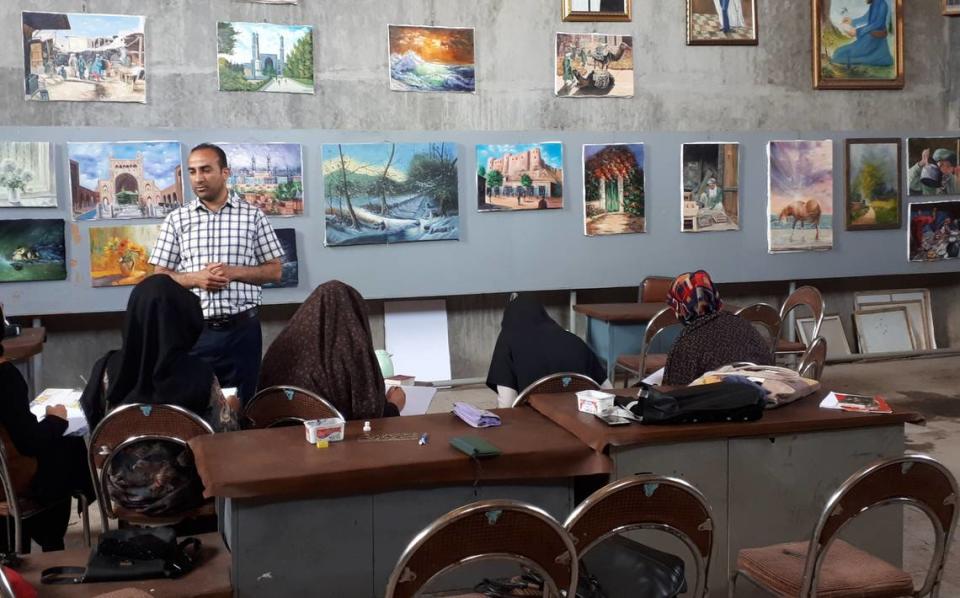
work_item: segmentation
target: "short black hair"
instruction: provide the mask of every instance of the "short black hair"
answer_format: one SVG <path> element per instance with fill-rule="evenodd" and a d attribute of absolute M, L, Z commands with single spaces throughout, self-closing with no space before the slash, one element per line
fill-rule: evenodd
<path fill-rule="evenodd" d="M 228 163 L 225 151 L 220 147 L 214 144 L 208 143 L 201 143 L 191 149 L 191 154 L 198 151 L 205 150 L 209 150 L 213 151 L 217 154 L 219 163 L 222 170 L 223 169 L 228 168 Z"/>

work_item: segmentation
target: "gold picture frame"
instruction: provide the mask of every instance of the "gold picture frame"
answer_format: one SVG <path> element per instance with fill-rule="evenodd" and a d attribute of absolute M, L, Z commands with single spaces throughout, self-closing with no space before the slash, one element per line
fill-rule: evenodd
<path fill-rule="evenodd" d="M 945 16 L 956 17 L 960 16 L 960 1 L 956 0 L 941 0 L 942 10 L 942 14 Z"/>
<path fill-rule="evenodd" d="M 687 46 L 708 45 L 739 45 L 754 46 L 758 45 L 759 35 L 757 0 L 745 0 L 741 6 L 740 10 L 743 14 L 745 26 L 749 22 L 748 36 L 744 37 L 742 31 L 734 31 L 730 34 L 725 34 L 715 31 L 716 25 L 707 23 L 711 33 L 706 35 L 697 33 L 698 25 L 698 16 L 702 19 L 709 19 L 709 15 L 694 14 L 694 8 L 695 0 L 686 0 L 686 42 Z"/>
<path fill-rule="evenodd" d="M 814 88 L 824 90 L 869 90 L 902 89 L 905 81 L 904 70 L 904 49 L 903 0 L 878 0 L 887 3 L 895 12 L 888 16 L 886 29 L 865 33 L 858 37 L 850 34 L 855 30 L 851 18 L 846 18 L 847 32 L 842 32 L 824 11 L 823 0 L 811 0 L 812 12 L 812 32 L 813 50 L 812 55 Z M 896 37 L 891 55 L 894 65 L 862 65 L 849 63 L 845 65 L 834 63 L 828 55 L 823 43 L 825 33 L 833 39 L 846 35 L 851 41 L 843 46 L 864 43 L 868 43 L 873 39 L 885 39 L 891 34 Z M 878 68 L 892 68 L 893 77 L 883 78 L 855 75 L 868 73 Z M 835 77 L 827 76 L 827 72 L 836 72 L 844 75 Z M 828 24 L 832 31 L 825 31 L 824 24 Z"/>
<path fill-rule="evenodd" d="M 566 22 L 582 22 L 586 21 L 603 22 L 630 22 L 632 19 L 632 4 L 633 0 L 622 0 L 623 4 L 623 10 L 602 10 L 602 0 L 583 0 L 601 7 L 596 10 L 574 10 L 574 0 L 561 0 L 562 10 L 562 20 Z"/>

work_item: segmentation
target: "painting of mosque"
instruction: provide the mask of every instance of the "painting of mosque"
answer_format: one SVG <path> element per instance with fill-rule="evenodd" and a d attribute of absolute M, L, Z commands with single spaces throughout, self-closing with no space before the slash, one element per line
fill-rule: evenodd
<path fill-rule="evenodd" d="M 555 209 L 563 208 L 563 145 L 559 142 L 523 144 L 476 145 L 478 208 L 480 212 Z"/>
<path fill-rule="evenodd" d="M 833 245 L 833 148 L 831 140 L 793 140 L 789 141 L 772 141 L 768 143 L 768 249 L 770 253 L 830 250 Z"/>
<path fill-rule="evenodd" d="M 65 223 L 63 219 L 19 219 L 15 220 L 0 220 L 0 282 L 17 282 L 51 280 L 65 280 L 67 274 L 65 252 Z"/>
<path fill-rule="evenodd" d="M 314 94 L 313 28 L 309 26 L 238 22 L 217 22 L 218 74 L 220 91 Z"/>
<path fill-rule="evenodd" d="M 903 89 L 904 83 L 903 47 L 903 0 L 813 0 L 814 64 L 814 82 L 817 89 Z"/>
<path fill-rule="evenodd" d="M 456 144 L 445 142 L 427 143 L 371 143 L 322 145 L 322 164 L 326 202 L 325 215 L 325 245 L 330 246 L 381 244 L 459 239 L 458 149 Z"/>
<path fill-rule="evenodd" d="M 303 214 L 304 200 L 302 150 L 299 143 L 218 143 L 226 154 L 230 168 L 228 186 L 249 204 L 256 206 L 269 216 L 298 216 Z"/>
<path fill-rule="evenodd" d="M 628 98 L 634 96 L 633 39 L 628 35 L 615 35 L 568 33 L 558 33 L 556 37 L 555 56 L 555 95 L 562 97 L 617 97 Z"/>
<path fill-rule="evenodd" d="M 46 142 L 0 142 L 0 208 L 13 207 L 57 207 L 56 180 L 53 163 L 53 144 Z"/>
<path fill-rule="evenodd" d="M 30 101 L 127 102 L 146 103 L 146 69 L 144 32 L 145 18 L 140 16 L 76 13 L 22 12 L 25 98 Z"/>
<path fill-rule="evenodd" d="M 154 272 L 154 267 L 148 260 L 159 235 L 160 225 L 130 225 L 89 227 L 90 249 L 90 267 L 91 283 L 94 288 L 135 285 Z"/>
<path fill-rule="evenodd" d="M 758 44 L 756 4 L 756 0 L 686 0 L 687 8 L 687 45 L 754 45 Z"/>
<path fill-rule="evenodd" d="M 585 235 L 592 236 L 645 232 L 645 203 L 644 144 L 609 144 L 583 145 L 584 182 Z"/>
<path fill-rule="evenodd" d="M 682 148 L 681 161 L 682 165 L 681 228 L 683 232 L 729 231 L 739 229 L 739 143 L 685 143 Z"/>
<path fill-rule="evenodd" d="M 299 282 L 298 267 L 297 245 L 296 240 L 296 230 L 291 228 L 277 228 L 275 231 L 284 253 L 281 259 L 281 264 L 282 268 L 281 279 L 279 282 L 269 282 L 264 284 L 262 288 L 280 288 L 297 287 Z"/>
<path fill-rule="evenodd" d="M 475 67 L 474 28 L 462 28 L 390 25 L 388 31 L 390 74 L 390 89 L 396 91 L 421 92 L 475 92 Z"/>
<path fill-rule="evenodd" d="M 182 205 L 184 200 L 181 146 L 180 142 L 164 141 L 147 142 L 119 142 L 67 143 L 68 152 L 73 220 L 95 220 L 145 218 L 161 218 Z"/>

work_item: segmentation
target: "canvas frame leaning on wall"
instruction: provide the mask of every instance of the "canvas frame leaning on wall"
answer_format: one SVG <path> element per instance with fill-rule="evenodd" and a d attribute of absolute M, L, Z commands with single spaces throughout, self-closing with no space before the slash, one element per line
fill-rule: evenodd
<path fill-rule="evenodd" d="M 595 22 L 602 21 L 619 21 L 628 22 L 632 20 L 632 0 L 613 1 L 620 7 L 612 9 L 605 9 L 603 5 L 608 0 L 560 0 L 562 7 L 562 20 L 567 22 L 576 21 L 591 21 Z"/>
<path fill-rule="evenodd" d="M 723 32 L 723 19 L 719 14 L 709 14 L 702 11 L 702 5 L 714 6 L 714 13 L 719 11 L 719 0 L 686 0 L 686 43 L 691 46 L 698 45 L 759 45 L 757 0 L 736 0 L 736 5 L 728 5 L 728 10 L 735 9 L 727 18 L 728 32 Z M 718 28 L 717 18 L 720 22 Z"/>
<path fill-rule="evenodd" d="M 812 56 L 814 88 L 824 90 L 834 89 L 857 90 L 903 89 L 905 80 L 904 69 L 904 39 L 903 0 L 876 0 L 888 6 L 887 24 L 885 29 L 853 34 L 858 28 L 863 29 L 874 27 L 868 20 L 873 13 L 872 3 L 865 14 L 852 17 L 845 17 L 847 32 L 843 32 L 830 18 L 830 6 L 840 0 L 812 0 L 812 27 L 813 49 Z M 827 54 L 838 37 L 848 42 L 834 48 L 833 54 Z M 888 40 L 890 35 L 895 36 L 892 50 L 883 48 L 889 45 L 889 40 L 884 44 L 879 40 Z M 835 59 L 848 61 L 846 65 L 832 61 Z M 887 60 L 892 60 L 892 64 L 885 64 Z M 838 57 L 841 50 L 846 50 Z"/>
<path fill-rule="evenodd" d="M 852 138 L 845 141 L 844 165 L 844 221 L 846 230 L 874 230 L 899 229 L 902 224 L 902 204 L 903 190 L 901 174 L 903 170 L 903 146 L 900 138 Z M 862 189 L 856 190 L 855 172 L 859 174 L 858 178 L 864 177 L 863 170 L 858 168 L 855 146 L 871 146 L 895 146 L 895 171 L 885 173 L 892 186 L 892 197 L 881 200 L 862 201 L 862 196 L 855 197 L 856 193 L 863 193 Z M 879 218 L 876 212 L 879 207 L 888 215 L 892 213 L 896 216 L 892 222 L 889 217 Z M 864 221 L 871 208 L 874 212 L 873 223 Z M 892 199 L 894 206 L 878 205 L 878 201 L 889 203 Z M 867 214 L 857 214 L 865 208 L 868 210 Z"/>

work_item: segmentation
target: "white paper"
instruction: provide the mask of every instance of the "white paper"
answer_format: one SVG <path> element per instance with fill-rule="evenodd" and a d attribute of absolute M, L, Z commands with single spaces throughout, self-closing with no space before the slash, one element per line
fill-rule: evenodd
<path fill-rule="evenodd" d="M 829 392 L 821 402 L 820 407 L 822 408 L 840 410 L 841 408 L 838 398 L 834 392 Z"/>
<path fill-rule="evenodd" d="M 65 436 L 85 434 L 89 428 L 83 412 L 79 403 L 82 391 L 74 389 L 50 388 L 43 391 L 31 402 L 30 411 L 39 419 L 45 417 L 46 407 L 54 405 L 63 405 L 67 408 L 68 426 L 64 434 Z"/>
<path fill-rule="evenodd" d="M 399 388 L 404 391 L 406 398 L 406 402 L 404 407 L 400 414 L 401 416 L 418 415 L 422 415 L 426 413 L 437 391 L 436 387 L 422 386 L 397 386 L 385 385 L 388 391 L 392 388 Z"/>
<path fill-rule="evenodd" d="M 451 380 L 450 354 L 448 336 L 448 324 L 445 300 L 425 300 L 386 302 L 384 308 L 385 343 L 394 365 L 394 374 L 414 376 L 417 380 L 428 381 Z"/>
<path fill-rule="evenodd" d="M 665 368 L 660 368 L 642 380 L 642 382 L 652 386 L 656 386 L 662 384 Z"/>

